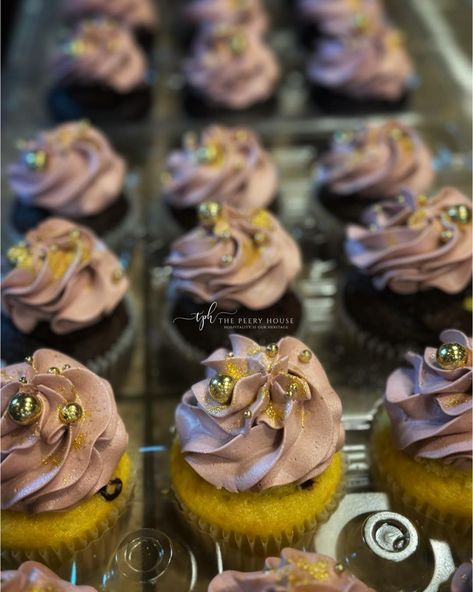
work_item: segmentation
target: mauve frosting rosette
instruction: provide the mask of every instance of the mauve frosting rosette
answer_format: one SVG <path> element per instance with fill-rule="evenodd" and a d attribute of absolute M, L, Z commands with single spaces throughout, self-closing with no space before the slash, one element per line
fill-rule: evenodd
<path fill-rule="evenodd" d="M 269 99 L 272 95 L 280 75 L 280 70 L 274 54 L 268 45 L 266 45 L 259 35 L 241 28 L 220 25 L 202 30 L 193 49 L 193 55 L 184 63 L 184 73 L 188 83 L 193 89 L 214 103 L 230 109 L 241 109 Z"/>
<path fill-rule="evenodd" d="M 280 557 L 270 557 L 266 559 L 264 570 L 250 573 L 231 571 L 225 571 L 214 578 L 210 584 L 208 592 L 374 592 L 354 576 L 348 573 L 333 559 L 324 555 L 305 552 L 290 548 L 284 548 Z"/>
<path fill-rule="evenodd" d="M 135 41 L 130 30 L 113 21 L 103 18 L 98 18 L 80 22 L 71 34 L 61 45 L 53 57 L 51 67 L 51 74 L 58 85 L 76 84 L 81 85 L 92 85 L 96 84 L 110 88 L 119 93 L 127 93 L 144 84 L 147 71 L 146 60 L 142 51 Z"/>
<path fill-rule="evenodd" d="M 384 20 L 384 9 L 379 0 L 298 0 L 298 9 L 302 18 L 316 25 L 321 34 L 337 37 L 342 37 L 368 33 L 382 27 Z"/>
<path fill-rule="evenodd" d="M 152 0 L 65 0 L 63 9 L 66 19 L 78 19 L 98 15 L 105 15 L 133 28 L 138 28 L 153 29 L 156 24 L 157 18 L 156 9 Z"/>
<path fill-rule="evenodd" d="M 371 276 L 374 287 L 380 290 L 387 288 L 399 294 L 410 294 L 434 288 L 450 294 L 459 293 L 470 284 L 472 275 L 472 243 L 471 200 L 454 188 L 446 187 L 430 199 L 423 196 L 415 197 L 409 193 L 402 194 L 399 200 L 380 203 L 368 209 L 363 218 L 368 228 L 355 225 L 347 226 L 346 252 L 350 261 L 361 273 Z"/>
<path fill-rule="evenodd" d="M 457 570 L 456 570 L 451 583 L 451 592 L 471 592 L 473 585 L 473 567 L 471 561 L 470 562 L 466 562 L 460 565 Z"/>
<path fill-rule="evenodd" d="M 440 337 L 442 343 L 457 343 L 467 351 L 467 364 L 454 370 L 441 367 L 436 360 L 436 348 L 426 347 L 423 356 L 410 352 L 405 355 L 410 367 L 397 369 L 388 377 L 384 404 L 391 421 L 393 439 L 396 447 L 417 459 L 432 459 L 461 468 L 471 468 L 472 452 L 472 369 L 471 360 L 472 341 L 462 332 L 452 329 L 443 332 Z"/>
<path fill-rule="evenodd" d="M 240 0 L 236 2 L 233 0 L 193 0 L 184 9 L 184 15 L 186 19 L 194 25 L 200 26 L 215 25 L 221 24 L 235 26 L 240 26 L 246 30 L 254 33 L 261 34 L 265 33 L 268 27 L 268 18 L 267 13 L 260 0 Z"/>
<path fill-rule="evenodd" d="M 111 385 L 71 358 L 52 350 L 42 349 L 35 352 L 29 361 L 5 367 L 1 374 L 1 501 L 2 509 L 32 513 L 67 510 L 90 498 L 108 483 L 128 445 L 128 437 L 118 413 Z M 15 398 L 24 395 L 34 400 L 27 409 L 38 409 L 31 421 L 25 422 L 16 416 Z"/>
<path fill-rule="evenodd" d="M 301 254 L 296 243 L 273 216 L 265 210 L 241 211 L 212 202 L 203 202 L 200 212 L 214 208 L 217 213 L 211 224 L 205 223 L 200 227 L 188 233 L 173 243 L 167 262 L 172 268 L 172 280 L 175 291 L 191 295 L 196 301 L 209 303 L 215 301 L 222 307 L 229 309 L 243 305 L 253 310 L 262 309 L 278 301 L 301 269 Z"/>
<path fill-rule="evenodd" d="M 219 349 L 203 362 L 208 370 L 208 378 L 194 385 L 184 396 L 176 411 L 176 427 L 185 460 L 201 477 L 214 486 L 232 492 L 259 491 L 288 484 L 301 484 L 323 473 L 344 441 L 344 431 L 340 420 L 342 407 L 338 396 L 331 386 L 319 360 L 297 338 L 285 337 L 269 350 L 240 335 L 230 335 L 232 350 Z M 231 398 L 223 405 L 212 398 L 210 388 L 212 377 L 227 375 L 232 382 Z M 306 351 L 309 358 L 301 361 L 301 353 Z"/>
<path fill-rule="evenodd" d="M 87 228 L 59 218 L 50 218 L 26 234 L 25 242 L 9 249 L 8 257 L 15 266 L 3 279 L 1 285 L 2 312 L 7 315 L 18 330 L 23 333 L 31 333 L 39 322 L 46 321 L 55 334 L 65 334 L 94 324 L 105 316 L 110 315 L 125 296 L 129 283 L 124 275 L 117 257 Z"/>
<path fill-rule="evenodd" d="M 396 121 L 390 121 L 382 124 L 369 124 L 355 132 L 337 132 L 329 149 L 319 160 L 317 172 L 317 183 L 326 187 L 333 193 L 342 196 L 350 196 L 354 194 L 371 199 L 385 197 L 395 197 L 405 188 L 416 194 L 426 191 L 430 186 L 434 177 L 431 153 L 417 133 L 406 125 Z"/>
<path fill-rule="evenodd" d="M 27 561 L 20 566 L 17 570 L 0 571 L 0 576 L 3 592 L 96 592 L 95 588 L 88 586 L 76 586 L 60 578 L 52 571 L 40 563 L 33 561 Z"/>
<path fill-rule="evenodd" d="M 199 138 L 193 134 L 185 134 L 183 149 L 173 151 L 168 158 L 165 176 L 164 195 L 169 204 L 177 208 L 185 208 L 197 205 L 204 201 L 209 200 L 225 203 L 237 208 L 265 207 L 273 200 L 277 190 L 277 170 L 269 155 L 261 146 L 256 135 L 250 130 L 243 128 L 228 128 L 215 125 L 205 129 Z"/>
<path fill-rule="evenodd" d="M 19 160 L 10 165 L 8 172 L 11 189 L 23 204 L 49 210 L 55 214 L 75 218 L 93 215 L 102 211 L 119 197 L 122 191 L 126 168 L 123 159 L 116 154 L 103 134 L 85 122 L 67 123 L 51 130 L 42 132 L 33 140 L 22 144 Z"/>
<path fill-rule="evenodd" d="M 307 71 L 310 81 L 317 85 L 356 99 L 374 99 L 396 101 L 402 98 L 406 91 L 414 72 L 410 58 L 403 44 L 398 30 L 386 26 L 373 34 L 356 38 L 334 39 L 323 39 L 317 45 L 315 52 L 309 61 Z"/>

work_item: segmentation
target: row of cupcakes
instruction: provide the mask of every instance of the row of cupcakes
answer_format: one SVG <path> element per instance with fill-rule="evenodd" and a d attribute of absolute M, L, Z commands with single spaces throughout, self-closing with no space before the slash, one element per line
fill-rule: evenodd
<path fill-rule="evenodd" d="M 240 335 L 232 335 L 230 348 L 219 348 L 203 361 L 207 376 L 187 390 L 176 410 L 176 438 L 171 451 L 171 478 L 177 508 L 205 551 L 209 539 L 220 544 L 226 562 L 263 557 L 288 545 L 296 548 L 309 543 L 318 526 L 330 516 L 343 493 L 344 479 L 342 405 L 315 353 L 297 338 L 285 337 L 267 347 Z M 107 559 L 123 533 L 117 522 L 128 506 L 133 486 L 133 464 L 126 452 L 128 437 L 118 413 L 110 384 L 73 359 L 55 351 L 42 349 L 33 353 L 26 361 L 5 367 L 1 376 L 2 434 L 2 559 L 8 567 L 27 560 L 40 561 L 59 569 L 74 558 L 79 572 L 83 561 Z M 394 371 L 387 381 L 383 410 L 375 417 L 372 438 L 372 460 L 376 482 L 406 514 L 421 513 L 428 525 L 441 524 L 449 536 L 467 533 L 471 528 L 472 394 L 472 339 L 455 329 L 442 332 L 439 347 L 427 347 L 422 355 L 407 353 L 407 366 Z M 329 572 L 345 585 L 347 564 L 285 550 L 282 558 L 294 556 L 307 562 L 326 561 L 325 577 Z M 321 573 L 305 568 L 312 575 Z M 313 586 L 321 579 L 314 576 Z"/>

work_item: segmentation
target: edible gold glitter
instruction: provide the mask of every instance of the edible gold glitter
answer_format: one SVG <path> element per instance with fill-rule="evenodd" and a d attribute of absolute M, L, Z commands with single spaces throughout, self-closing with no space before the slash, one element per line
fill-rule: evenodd
<path fill-rule="evenodd" d="M 56 467 L 61 465 L 62 460 L 58 455 L 50 454 L 42 460 L 42 464 L 45 465 L 50 465 Z"/>
<path fill-rule="evenodd" d="M 268 211 L 263 209 L 258 209 L 253 212 L 250 218 L 250 223 L 255 226 L 266 229 L 271 230 L 272 228 L 272 221 L 270 215 Z"/>
<path fill-rule="evenodd" d="M 324 581 L 328 579 L 329 575 L 329 570 L 330 566 L 328 560 L 322 559 L 312 562 L 302 558 L 298 558 L 297 560 L 293 561 L 289 560 L 289 562 L 295 564 L 297 568 L 307 572 L 313 578 L 320 581 Z"/>
<path fill-rule="evenodd" d="M 453 393 L 443 397 L 442 398 L 443 407 L 448 408 L 454 407 L 458 405 L 462 404 L 470 400 L 471 400 L 471 394 L 465 393 Z"/>
<path fill-rule="evenodd" d="M 85 440 L 85 434 L 83 433 L 79 433 L 74 439 L 72 442 L 72 447 L 77 450 L 81 448 L 84 444 Z"/>
<path fill-rule="evenodd" d="M 235 361 L 230 358 L 225 360 L 225 368 L 224 373 L 229 375 L 236 381 L 237 381 L 244 377 L 249 375 L 247 365 L 245 361 Z"/>

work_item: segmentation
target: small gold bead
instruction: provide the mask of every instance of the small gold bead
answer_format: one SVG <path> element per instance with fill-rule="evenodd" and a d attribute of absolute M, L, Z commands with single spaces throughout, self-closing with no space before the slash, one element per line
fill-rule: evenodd
<path fill-rule="evenodd" d="M 232 358 L 234 357 L 234 353 L 231 351 L 230 351 L 226 353 L 226 358 Z"/>
<path fill-rule="evenodd" d="M 448 243 L 453 237 L 453 231 L 449 229 L 446 229 L 440 232 L 439 238 L 441 243 Z"/>
<path fill-rule="evenodd" d="M 268 242 L 268 235 L 265 233 L 261 231 L 257 231 L 253 236 L 253 240 L 254 244 L 258 247 L 262 246 Z"/>
<path fill-rule="evenodd" d="M 266 350 L 266 355 L 271 358 L 275 357 L 278 353 L 279 352 L 279 348 L 277 344 L 276 343 L 272 343 L 272 344 L 267 345 Z"/>
<path fill-rule="evenodd" d="M 10 401 L 8 405 L 8 416 L 16 423 L 23 426 L 30 425 L 38 419 L 42 411 L 42 402 L 36 395 L 22 392 L 18 392 Z"/>
<path fill-rule="evenodd" d="M 71 367 L 71 365 L 66 363 L 66 364 L 63 365 L 63 371 L 66 370 L 70 369 Z"/>
<path fill-rule="evenodd" d="M 125 274 L 124 273 L 123 269 L 119 268 L 115 270 L 114 270 L 112 274 L 112 282 L 116 284 L 117 283 L 118 283 L 123 279 Z"/>
<path fill-rule="evenodd" d="M 464 367 L 467 363 L 468 359 L 468 353 L 465 347 L 458 343 L 444 343 L 437 349 L 436 356 L 436 360 L 438 364 L 442 369 L 453 370 Z"/>
<path fill-rule="evenodd" d="M 252 417 L 253 413 L 250 409 L 246 409 L 243 413 L 243 416 L 248 419 Z"/>
<path fill-rule="evenodd" d="M 29 355 L 30 356 L 26 356 L 24 360 L 26 364 L 33 365 L 33 357 Z"/>
<path fill-rule="evenodd" d="M 25 384 L 27 383 L 27 379 L 26 376 L 20 376 L 19 379 L 18 379 L 20 383 Z"/>
<path fill-rule="evenodd" d="M 343 564 L 340 562 L 339 562 L 335 564 L 334 569 L 336 573 L 343 573 L 345 569 Z"/>
<path fill-rule="evenodd" d="M 310 350 L 306 349 L 304 349 L 304 350 L 300 352 L 298 356 L 298 360 L 302 363 L 309 363 L 312 357 L 312 353 Z"/>
<path fill-rule="evenodd" d="M 78 229 L 72 229 L 69 234 L 69 238 L 73 240 L 77 240 L 80 238 L 81 234 L 80 230 Z"/>
<path fill-rule="evenodd" d="M 211 378 L 209 382 L 209 393 L 212 398 L 213 399 L 221 404 L 228 404 L 231 399 L 235 381 L 231 376 L 224 374 L 217 374 Z"/>
<path fill-rule="evenodd" d="M 222 267 L 226 267 L 232 264 L 233 262 L 233 256 L 230 254 L 226 254 L 222 256 L 220 260 L 220 264 Z"/>
<path fill-rule="evenodd" d="M 420 207 L 427 205 L 428 199 L 426 195 L 422 194 L 417 196 L 417 202 Z"/>
<path fill-rule="evenodd" d="M 65 405 L 60 409 L 59 414 L 59 418 L 62 423 L 69 425 L 75 423 L 81 419 L 83 415 L 83 411 L 81 405 L 73 402 Z"/>
<path fill-rule="evenodd" d="M 198 209 L 198 219 L 202 225 L 211 227 L 216 223 L 221 214 L 222 207 L 220 203 L 213 201 L 206 201 L 199 204 Z"/>
<path fill-rule="evenodd" d="M 49 367 L 48 369 L 48 373 L 51 374 L 56 375 L 60 375 L 61 373 L 60 369 L 56 367 Z"/>

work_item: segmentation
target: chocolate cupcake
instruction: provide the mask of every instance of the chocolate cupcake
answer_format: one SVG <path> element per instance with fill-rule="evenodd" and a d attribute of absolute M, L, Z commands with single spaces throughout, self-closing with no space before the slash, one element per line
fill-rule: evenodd
<path fill-rule="evenodd" d="M 146 51 L 150 51 L 153 44 L 158 18 L 156 6 L 152 0 L 114 0 L 111 2 L 107 0 L 65 0 L 63 5 L 64 17 L 69 22 L 103 15 L 118 21 L 132 30 L 138 42 Z"/>
<path fill-rule="evenodd" d="M 226 205 L 222 206 L 216 202 L 204 202 L 199 209 L 201 226 L 174 242 L 167 262 L 172 269 L 169 319 L 169 332 L 175 343 L 195 359 L 221 346 L 231 330 L 267 343 L 276 341 L 283 335 L 297 332 L 301 323 L 302 309 L 300 300 L 290 289 L 290 284 L 301 269 L 301 256 L 297 245 L 270 213 L 266 210 L 238 211 Z"/>
<path fill-rule="evenodd" d="M 318 204 L 333 224 L 342 230 L 342 223 L 351 222 L 359 222 L 362 212 L 374 201 L 396 198 L 400 195 L 402 190 L 408 190 L 416 195 L 423 193 L 430 188 L 435 175 L 430 151 L 415 130 L 397 121 L 393 120 L 380 124 L 368 124 L 354 132 L 336 132 L 327 152 L 321 155 L 315 170 L 315 189 Z"/>
<path fill-rule="evenodd" d="M 400 32 L 392 27 L 386 26 L 370 34 L 339 39 L 331 38 L 323 39 L 318 42 L 307 68 L 307 75 L 313 86 L 313 94 L 317 105 L 327 112 L 356 114 L 377 111 L 399 110 L 404 107 L 414 74 L 412 62 L 404 46 Z"/>
<path fill-rule="evenodd" d="M 201 31 L 193 47 L 192 54 L 184 63 L 184 74 L 187 84 L 186 108 L 191 115 L 216 117 L 220 114 L 245 110 L 257 113 L 266 112 L 270 106 L 280 74 L 280 69 L 273 52 L 257 33 L 238 27 L 223 25 L 205 28 Z"/>
<path fill-rule="evenodd" d="M 16 198 L 12 208 L 10 228 L 13 240 L 19 240 L 21 236 L 50 216 L 66 217 L 88 227 L 110 244 L 117 246 L 126 234 L 132 231 L 134 219 L 132 204 L 123 191 L 126 168 L 125 162 L 114 150 L 101 132 L 85 122 L 64 124 L 51 130 L 40 132 L 35 139 L 19 144 L 19 159 L 10 165 L 8 170 L 9 184 Z"/>
<path fill-rule="evenodd" d="M 25 241 L 11 248 L 7 256 L 14 268 L 3 279 L 1 285 L 2 312 L 1 335 L 3 345 L 2 356 L 6 363 L 13 363 L 24 358 L 40 347 L 48 347 L 58 349 L 80 361 L 99 374 L 115 380 L 124 375 L 133 339 L 135 319 L 129 299 L 125 298 L 128 282 L 116 256 L 87 228 L 59 218 L 50 218 L 26 234 Z"/>
<path fill-rule="evenodd" d="M 471 201 L 456 189 L 446 188 L 429 199 L 424 196 L 417 198 L 406 192 L 400 200 L 380 203 L 369 209 L 364 217 L 366 227 L 352 225 L 347 228 L 346 250 L 353 268 L 349 273 L 341 294 L 342 316 L 353 335 L 371 349 L 395 355 L 402 353 L 411 346 L 420 348 L 436 341 L 438 335 L 446 326 L 469 333 L 471 328 L 472 226 L 471 217 Z"/>
<path fill-rule="evenodd" d="M 385 15 L 383 7 L 379 0 L 297 0 L 298 23 L 302 41 L 307 45 L 314 42 L 317 37 L 324 36 L 339 38 L 355 37 L 366 34 L 370 34 L 383 26 Z"/>
<path fill-rule="evenodd" d="M 147 62 L 142 50 L 136 43 L 129 29 L 105 17 L 80 22 L 56 51 L 53 57 L 51 71 L 54 84 L 48 96 L 48 103 L 52 116 L 58 121 L 87 118 L 97 123 L 132 121 L 143 118 L 148 112 L 151 106 L 152 91 L 147 81 Z"/>
<path fill-rule="evenodd" d="M 230 128 L 214 125 L 203 130 L 199 137 L 192 133 L 185 134 L 182 149 L 172 151 L 167 160 L 166 171 L 163 176 L 163 193 L 165 201 L 176 218 L 185 228 L 193 228 L 197 223 L 196 209 L 202 202 L 211 200 L 237 208 L 265 208 L 275 199 L 277 190 L 277 170 L 269 155 L 260 144 L 258 138 L 251 130 L 244 128 Z"/>

